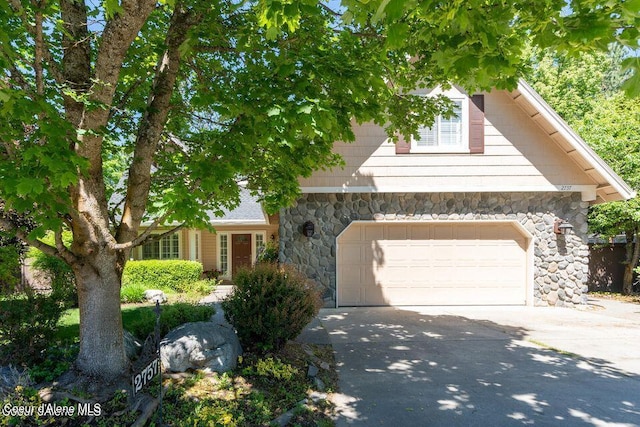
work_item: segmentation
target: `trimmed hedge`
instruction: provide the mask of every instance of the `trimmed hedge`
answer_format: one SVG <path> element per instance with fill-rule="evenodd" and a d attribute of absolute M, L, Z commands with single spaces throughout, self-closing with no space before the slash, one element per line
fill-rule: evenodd
<path fill-rule="evenodd" d="M 125 266 L 122 279 L 122 285 L 125 286 L 131 285 L 145 287 L 145 289 L 156 289 L 167 288 L 182 292 L 186 290 L 190 284 L 199 280 L 203 272 L 203 268 L 201 263 L 195 261 L 175 260 L 144 260 L 140 261 L 128 261 Z"/>

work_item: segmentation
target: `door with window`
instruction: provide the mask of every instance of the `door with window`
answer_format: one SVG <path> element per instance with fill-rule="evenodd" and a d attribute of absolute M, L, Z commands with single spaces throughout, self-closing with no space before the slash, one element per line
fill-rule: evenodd
<path fill-rule="evenodd" d="M 244 267 L 250 267 L 252 264 L 252 234 L 232 234 L 232 275 L 235 274 L 238 269 Z"/>

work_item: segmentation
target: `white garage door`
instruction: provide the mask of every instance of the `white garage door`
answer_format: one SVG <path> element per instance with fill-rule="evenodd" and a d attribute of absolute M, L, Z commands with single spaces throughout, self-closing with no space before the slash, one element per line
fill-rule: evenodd
<path fill-rule="evenodd" d="M 337 278 L 338 304 L 342 306 L 406 305 L 522 305 L 526 304 L 527 280 L 527 255 L 528 239 L 515 223 L 509 222 L 446 222 L 424 223 L 393 223 L 359 222 L 352 223 L 337 239 Z"/>

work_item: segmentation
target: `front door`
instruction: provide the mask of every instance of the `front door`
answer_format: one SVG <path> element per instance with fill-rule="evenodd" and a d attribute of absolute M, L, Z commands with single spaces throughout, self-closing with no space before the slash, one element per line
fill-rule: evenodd
<path fill-rule="evenodd" d="M 246 267 L 250 267 L 252 264 L 252 249 L 251 234 L 232 234 L 232 275 L 234 275 L 239 268 Z"/>

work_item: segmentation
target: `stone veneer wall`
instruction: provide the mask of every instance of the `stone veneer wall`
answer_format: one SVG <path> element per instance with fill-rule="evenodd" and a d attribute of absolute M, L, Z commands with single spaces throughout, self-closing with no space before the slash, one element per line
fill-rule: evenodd
<path fill-rule="evenodd" d="M 582 202 L 580 193 L 532 193 L 378 193 L 306 194 L 290 207 L 280 211 L 280 259 L 284 262 L 296 265 L 311 278 L 325 287 L 325 306 L 334 306 L 336 295 L 336 238 L 353 220 L 414 220 L 418 221 L 477 220 L 518 220 L 534 237 L 534 305 L 557 306 L 586 304 L 588 263 L 587 228 L 587 216 L 588 202 Z M 567 219 L 574 228 L 571 233 L 564 236 L 557 236 L 553 231 L 554 220 L 559 217 Z M 308 238 L 302 235 L 302 224 L 309 219 L 315 224 L 315 236 Z"/>

